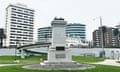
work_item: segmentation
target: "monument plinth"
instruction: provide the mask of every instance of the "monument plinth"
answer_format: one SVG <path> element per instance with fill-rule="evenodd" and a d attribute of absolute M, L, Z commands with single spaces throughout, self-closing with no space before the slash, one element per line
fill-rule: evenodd
<path fill-rule="evenodd" d="M 52 29 L 52 44 L 50 48 L 49 47 L 48 56 L 48 62 L 72 62 L 72 59 L 71 54 L 69 48 L 67 48 L 65 44 L 66 44 L 66 40 L 65 42 L 66 38 L 66 32 L 65 34 L 66 29 L 66 25 L 67 23 L 64 19 L 60 18 L 59 19 L 55 18 L 51 23 Z"/>
<path fill-rule="evenodd" d="M 70 49 L 67 47 L 66 47 L 65 43 L 66 45 L 66 32 L 65 34 L 66 29 L 66 25 L 67 23 L 64 19 L 60 18 L 56 18 L 51 22 L 52 28 L 52 44 L 48 51 L 48 57 L 47 61 L 40 62 L 40 64 L 31 65 L 25 66 L 22 68 L 33 69 L 48 70 L 71 70 L 84 69 L 95 68 L 95 66 L 90 65 L 80 64 L 76 62 L 72 62 L 72 56 L 70 52 Z"/>

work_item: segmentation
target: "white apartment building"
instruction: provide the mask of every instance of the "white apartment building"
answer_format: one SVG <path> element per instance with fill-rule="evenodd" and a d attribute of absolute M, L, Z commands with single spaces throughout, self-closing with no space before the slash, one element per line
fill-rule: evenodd
<path fill-rule="evenodd" d="M 19 45 L 23 45 L 30 44 L 33 42 L 33 34 L 34 18 L 34 10 L 30 8 L 29 9 L 26 5 L 18 4 L 10 4 L 6 9 L 6 22 L 5 29 L 6 35 L 5 46 L 7 47 L 11 46 L 9 47 L 15 47 Z"/>

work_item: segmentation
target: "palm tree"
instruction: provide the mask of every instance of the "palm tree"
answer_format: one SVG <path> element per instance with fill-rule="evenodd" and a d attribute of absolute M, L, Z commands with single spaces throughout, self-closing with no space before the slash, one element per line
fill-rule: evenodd
<path fill-rule="evenodd" d="M 119 37 L 120 33 L 119 35 L 119 30 L 120 29 L 116 28 L 113 30 L 113 35 L 117 38 L 118 48 L 119 46 Z"/>

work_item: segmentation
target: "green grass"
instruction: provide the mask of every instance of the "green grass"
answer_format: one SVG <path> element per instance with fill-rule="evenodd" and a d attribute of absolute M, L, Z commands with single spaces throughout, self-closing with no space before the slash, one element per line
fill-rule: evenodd
<path fill-rule="evenodd" d="M 9 64 L 14 63 L 15 57 L 13 56 L 0 56 L 0 64 Z"/>
<path fill-rule="evenodd" d="M 27 59 L 21 59 L 18 57 L 16 57 L 16 59 L 20 59 L 21 63 L 19 63 L 23 65 L 8 66 L 2 67 L 0 67 L 0 72 L 120 72 L 120 67 L 110 66 L 100 65 L 96 65 L 95 64 L 96 68 L 84 70 L 48 70 L 50 71 L 44 70 L 35 70 L 23 69 L 22 66 L 27 64 L 31 64 L 38 63 L 40 62 L 40 58 L 42 57 L 39 56 L 31 56 L 29 57 L 25 58 Z M 101 61 L 104 60 L 100 58 L 88 57 L 74 56 L 73 56 L 73 60 L 81 63 L 88 63 Z M 15 57 L 13 56 L 0 56 L 0 63 L 11 63 L 11 61 L 14 61 Z"/>
<path fill-rule="evenodd" d="M 23 64 L 39 64 L 40 62 L 40 60 L 41 56 L 30 56 L 28 57 L 24 58 L 26 59 L 20 59 L 20 63 Z"/>
<path fill-rule="evenodd" d="M 0 56 L 0 64 L 15 64 L 15 62 L 13 61 L 18 60 L 20 61 L 20 64 L 36 64 L 40 62 L 40 60 L 41 56 L 29 56 L 24 59 L 19 58 L 21 57 L 15 56 Z"/>
<path fill-rule="evenodd" d="M 40 61 L 41 56 L 29 56 L 24 59 L 20 59 L 20 57 L 16 56 L 17 57 L 13 56 L 0 56 L 0 64 L 7 64 L 16 63 L 13 61 L 18 60 L 20 60 L 20 64 L 38 64 Z M 100 58 L 90 57 L 85 56 L 87 57 L 79 56 L 74 56 L 71 58 L 75 61 L 82 63 L 88 63 L 95 62 L 102 61 L 104 60 Z"/>
<path fill-rule="evenodd" d="M 78 62 L 81 63 L 89 63 L 102 61 L 105 59 L 93 57 L 85 56 L 86 57 L 82 56 L 73 56 L 72 58 L 73 60 Z"/>

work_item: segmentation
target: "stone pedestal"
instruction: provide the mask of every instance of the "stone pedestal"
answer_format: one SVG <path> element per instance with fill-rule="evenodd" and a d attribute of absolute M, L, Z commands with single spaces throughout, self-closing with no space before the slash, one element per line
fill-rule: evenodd
<path fill-rule="evenodd" d="M 48 53 L 48 62 L 72 62 L 72 61 L 71 57 L 72 59 L 70 52 L 70 50 L 66 48 L 66 50 L 64 51 L 57 51 L 54 49 L 50 49 Z"/>
<path fill-rule="evenodd" d="M 67 22 L 63 19 L 61 18 L 57 19 L 59 18 L 55 18 L 52 22 L 51 24 L 52 26 L 52 44 L 50 48 L 49 47 L 48 56 L 48 61 L 49 63 L 62 62 L 72 62 L 72 57 L 70 51 L 70 49 L 66 47 L 65 43 L 66 45 L 66 40 L 65 42 L 66 38 L 66 26 Z"/>

